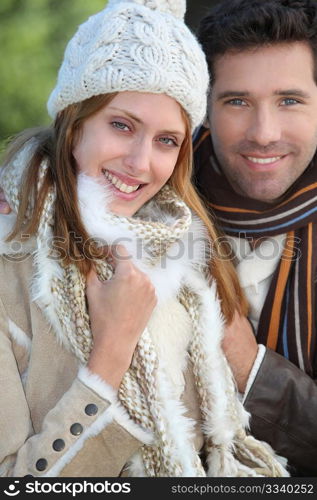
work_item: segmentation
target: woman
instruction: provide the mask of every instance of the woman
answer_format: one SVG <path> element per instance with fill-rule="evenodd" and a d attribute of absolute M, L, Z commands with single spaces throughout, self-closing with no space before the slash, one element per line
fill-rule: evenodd
<path fill-rule="evenodd" d="M 2 252 L 0 279 L 9 285 L 1 293 L 1 406 L 7 410 L 0 413 L 2 476 L 199 476 L 288 475 L 266 443 L 261 443 L 246 434 L 248 417 L 238 399 L 232 377 L 220 347 L 223 321 L 231 319 L 236 309 L 244 312 L 243 298 L 230 264 L 218 256 L 216 233 L 191 184 L 191 132 L 204 118 L 208 80 L 207 68 L 200 47 L 182 21 L 186 4 L 182 1 L 111 0 L 108 7 L 82 25 L 68 45 L 55 89 L 48 100 L 48 110 L 55 121 L 50 129 L 25 134 L 13 144 L 1 176 L 1 184 L 14 211 L 13 226 L 5 230 Z"/>

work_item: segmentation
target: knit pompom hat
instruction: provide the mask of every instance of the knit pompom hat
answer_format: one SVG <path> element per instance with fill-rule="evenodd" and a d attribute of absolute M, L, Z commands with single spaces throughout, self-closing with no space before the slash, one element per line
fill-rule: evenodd
<path fill-rule="evenodd" d="M 66 48 L 63 62 L 59 71 L 57 83 L 49 98 L 47 106 L 49 114 L 53 118 L 69 105 L 97 95 L 119 91 L 134 91 L 154 93 L 163 93 L 175 99 L 188 112 L 193 130 L 204 120 L 209 77 L 205 57 L 196 38 L 185 24 L 183 19 L 186 8 L 186 0 L 109 0 L 107 8 L 92 16 L 80 26 Z"/>

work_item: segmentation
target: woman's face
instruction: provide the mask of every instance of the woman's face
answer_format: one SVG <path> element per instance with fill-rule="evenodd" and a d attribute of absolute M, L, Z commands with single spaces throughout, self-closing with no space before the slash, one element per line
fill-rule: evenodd
<path fill-rule="evenodd" d="M 175 167 L 182 143 L 185 137 L 186 129 L 180 106 L 175 100 L 163 94 L 157 94 L 133 92 L 122 92 L 117 94 L 113 100 L 99 111 L 84 122 L 80 135 L 73 149 L 73 155 L 77 163 L 79 172 L 99 179 L 110 188 L 113 196 L 110 206 L 110 210 L 118 215 L 131 216 L 143 205 L 157 193 L 170 177 Z"/>

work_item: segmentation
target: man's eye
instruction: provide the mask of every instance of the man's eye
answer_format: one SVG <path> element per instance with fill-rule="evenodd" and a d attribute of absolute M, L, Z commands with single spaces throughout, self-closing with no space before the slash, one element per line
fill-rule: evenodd
<path fill-rule="evenodd" d="M 112 121 L 111 123 L 113 127 L 118 129 L 121 130 L 129 130 L 129 127 L 124 123 L 117 121 Z"/>
<path fill-rule="evenodd" d="M 294 105 L 299 103 L 300 102 L 296 99 L 292 98 L 284 98 L 282 102 L 282 105 L 287 106 L 289 106 Z"/>
<path fill-rule="evenodd" d="M 233 98 L 235 99 L 231 99 L 225 103 L 228 104 L 235 106 L 245 106 L 246 104 L 244 100 L 237 98 Z"/>

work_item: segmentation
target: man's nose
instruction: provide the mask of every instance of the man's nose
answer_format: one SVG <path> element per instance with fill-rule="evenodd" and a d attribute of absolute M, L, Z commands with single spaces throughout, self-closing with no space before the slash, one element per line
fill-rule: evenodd
<path fill-rule="evenodd" d="M 125 166 L 129 168 L 130 171 L 136 174 L 144 173 L 149 171 L 151 163 L 152 147 L 152 141 L 143 137 L 142 139 L 133 141 L 129 146 L 129 148 L 125 156 L 124 161 Z"/>
<path fill-rule="evenodd" d="M 255 143 L 261 146 L 266 146 L 271 143 L 275 143 L 281 139 L 281 127 L 277 110 L 272 110 L 267 107 L 262 107 L 254 110 L 252 115 L 251 122 L 247 131 L 246 139 Z"/>

